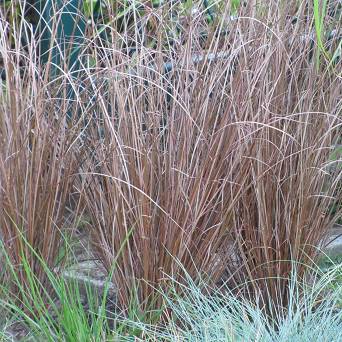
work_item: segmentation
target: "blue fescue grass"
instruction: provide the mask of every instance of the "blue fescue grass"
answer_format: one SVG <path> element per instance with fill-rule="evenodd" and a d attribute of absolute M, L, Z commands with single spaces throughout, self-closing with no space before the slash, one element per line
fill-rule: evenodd
<path fill-rule="evenodd" d="M 265 308 L 268 304 L 261 301 L 252 302 L 236 297 L 235 293 L 227 288 L 224 293 L 213 290 L 209 297 L 201 286 L 192 282 L 191 278 L 187 278 L 187 285 L 176 284 L 182 287 L 183 296 L 179 296 L 179 290 L 163 295 L 166 305 L 169 309 L 170 314 L 168 324 L 160 327 L 139 325 L 151 341 L 204 341 L 208 342 L 215 341 L 251 341 L 276 342 L 331 341 L 342 341 L 342 308 L 339 301 L 342 291 L 342 282 L 337 285 L 336 280 L 342 269 L 342 263 L 325 273 L 315 270 L 311 276 L 311 285 L 297 279 L 296 272 L 292 272 L 289 291 L 289 304 L 287 308 L 281 308 L 271 316 L 265 314 Z M 333 291 L 328 289 L 333 282 L 335 285 Z M 135 321 L 132 325 L 138 325 Z"/>

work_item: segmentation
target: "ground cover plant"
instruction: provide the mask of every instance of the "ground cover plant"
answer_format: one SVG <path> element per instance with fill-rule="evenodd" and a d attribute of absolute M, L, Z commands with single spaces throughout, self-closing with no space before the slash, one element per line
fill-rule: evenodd
<path fill-rule="evenodd" d="M 120 325 L 114 318 L 113 313 L 108 312 L 108 304 L 107 297 L 110 291 L 107 285 L 102 293 L 95 288 L 86 283 L 82 284 L 75 279 L 67 280 L 51 269 L 44 259 L 36 255 L 36 261 L 45 277 L 45 281 L 43 285 L 41 279 L 37 277 L 36 271 L 29 267 L 30 259 L 23 256 L 23 264 L 28 264 L 25 275 L 30 280 L 28 284 L 23 284 L 17 276 L 17 270 L 10 260 L 9 255 L 5 254 L 3 265 L 9 275 L 12 275 L 17 286 L 15 296 L 12 288 L 5 283 L 1 284 L 0 309 L 1 317 L 5 320 L 0 322 L 0 332 L 5 340 L 11 340 L 13 337 L 18 340 L 39 341 L 86 341 L 90 340 L 95 341 L 113 340 Z M 73 255 L 72 246 L 65 240 L 67 253 Z M 44 291 L 36 291 L 44 285 Z M 33 249 L 30 245 L 26 244 L 27 249 Z M 48 287 L 53 291 L 45 291 Z M 18 296 L 22 301 L 17 301 Z"/>
<path fill-rule="evenodd" d="M 0 322 L 0 336 L 4 341 L 11 340 L 11 333 L 17 331 L 27 341 L 187 341 L 309 341 L 313 340 L 326 341 L 340 341 L 342 332 L 341 307 L 342 284 L 340 280 L 341 264 L 336 264 L 327 271 L 322 272 L 318 267 L 310 268 L 311 284 L 298 278 L 294 267 L 289 279 L 289 303 L 286 311 L 278 307 L 271 317 L 266 315 L 262 301 L 249 301 L 242 297 L 237 297 L 231 289 L 225 287 L 220 290 L 208 288 L 206 282 L 195 283 L 185 270 L 181 288 L 182 295 L 179 294 L 179 282 L 170 278 L 168 292 L 159 292 L 168 311 L 166 318 L 152 325 L 142 321 L 125 317 L 108 312 L 106 304 L 106 290 L 101 296 L 89 286 L 86 292 L 82 292 L 77 282 L 67 282 L 62 278 L 55 276 L 41 260 L 43 267 L 57 294 L 57 298 L 43 298 L 50 306 L 40 306 L 42 299 L 38 292 L 33 292 L 35 301 L 31 301 L 24 312 L 22 307 L 11 301 L 0 300 L 0 308 L 2 312 L 12 312 L 5 323 Z M 27 312 L 39 310 L 39 315 L 28 315 Z M 15 272 L 8 263 L 10 272 Z M 210 297 L 205 293 L 211 293 Z"/>
<path fill-rule="evenodd" d="M 187 274 L 183 287 L 184 296 L 180 296 L 173 286 L 169 293 L 163 293 L 163 297 L 173 316 L 168 325 L 154 326 L 148 326 L 141 323 L 131 322 L 132 326 L 138 326 L 153 341 L 303 341 L 339 341 L 341 337 L 340 297 L 342 288 L 341 281 L 332 293 L 325 290 L 334 283 L 335 285 L 341 271 L 341 264 L 332 267 L 328 273 L 322 274 L 316 268 L 310 269 L 314 280 L 310 286 L 297 277 L 295 267 L 289 279 L 289 300 L 287 310 L 283 311 L 279 306 L 270 318 L 265 313 L 262 301 L 252 303 L 242 298 L 238 298 L 228 289 L 225 293 L 212 291 L 212 295 L 207 297 Z"/>
<path fill-rule="evenodd" d="M 252 303 L 267 317 L 284 319 L 291 302 L 291 275 L 295 264 L 296 278 L 304 281 L 308 270 L 318 255 L 317 251 L 329 228 L 342 214 L 341 161 L 336 148 L 340 143 L 342 122 L 341 111 L 340 11 L 329 11 L 333 3 L 302 1 L 259 3 L 180 1 L 155 4 L 113 1 L 100 8 L 99 23 L 95 23 L 95 2 L 76 14 L 84 22 L 88 22 L 77 53 L 79 70 L 69 70 L 68 50 L 58 45 L 63 37 L 61 9 L 56 5 L 57 14 L 51 25 L 51 54 L 60 51 L 59 58 L 40 59 L 39 36 L 22 14 L 26 12 L 8 5 L 1 13 L 0 61 L 4 74 L 0 91 L 0 229 L 2 246 L 11 269 L 1 273 L 2 287 L 14 311 L 20 315 L 22 310 L 34 326 L 41 324 L 49 331 L 48 313 L 42 306 L 61 296 L 67 297 L 68 317 L 84 310 L 76 303 L 72 303 L 57 272 L 56 264 L 61 252 L 60 246 L 68 232 L 65 228 L 69 196 L 77 197 L 77 204 L 71 210 L 76 223 L 82 214 L 89 217 L 88 232 L 97 256 L 117 289 L 117 308 L 120 314 L 140 322 L 159 324 L 172 316 L 173 309 L 165 308 L 168 290 L 173 289 L 181 301 L 185 291 L 184 282 L 191 282 L 209 296 L 223 281 L 233 297 Z M 52 335 L 71 340 L 81 338 L 69 323 L 70 335 L 57 328 Z M 109 331 L 100 321 L 96 333 L 97 339 L 102 339 L 101 330 Z M 142 324 L 136 334 L 145 334 L 147 325 Z"/>

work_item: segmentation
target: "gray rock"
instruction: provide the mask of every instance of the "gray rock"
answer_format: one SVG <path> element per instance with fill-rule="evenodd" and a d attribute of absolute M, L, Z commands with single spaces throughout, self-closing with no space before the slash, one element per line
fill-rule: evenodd
<path fill-rule="evenodd" d="M 334 257 L 340 255 L 342 255 L 342 225 L 337 224 L 330 230 L 329 234 L 328 238 L 327 238 L 325 247 L 323 249 L 324 253 L 325 253 L 330 257 Z"/>

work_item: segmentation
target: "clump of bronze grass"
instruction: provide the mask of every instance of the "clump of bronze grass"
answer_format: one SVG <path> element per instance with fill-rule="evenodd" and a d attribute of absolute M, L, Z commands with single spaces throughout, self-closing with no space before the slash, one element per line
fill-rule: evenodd
<path fill-rule="evenodd" d="M 98 31 L 88 30 L 88 46 L 79 46 L 79 64 L 84 67 L 76 73 L 83 79 L 76 87 L 66 65 L 53 66 L 49 58 L 45 69 L 41 67 L 36 56 L 38 37 L 23 47 L 20 33 L 30 29 L 22 20 L 17 31 L 10 29 L 4 18 L 1 22 L 1 59 L 6 72 L 6 80 L 1 84 L 0 149 L 0 229 L 6 251 L 23 282 L 27 281 L 21 262 L 26 259 L 44 288 L 45 275 L 35 256 L 39 255 L 49 267 L 53 266 L 58 250 L 66 200 L 72 189 L 72 174 L 81 167 L 78 189 L 91 217 L 92 240 L 102 261 L 118 287 L 120 306 L 127 311 L 135 303 L 141 311 L 162 309 L 162 300 L 158 293 L 159 285 L 167 289 L 167 275 L 181 282 L 183 268 L 196 281 L 198 274 L 204 274 L 210 282 L 216 283 L 227 269 L 231 284 L 252 284 L 244 287 L 243 294 L 255 298 L 261 295 L 265 303 L 286 307 L 289 275 L 292 265 L 309 264 L 316 254 L 316 249 L 335 218 L 328 214 L 332 204 L 341 198 L 341 172 L 329 158 L 341 134 L 341 110 L 340 63 L 335 52 L 338 34 L 330 35 L 328 44 L 324 47 L 324 32 L 321 21 L 315 32 L 312 5 L 309 1 L 281 3 L 273 1 L 267 6 L 251 0 L 233 16 L 230 2 L 218 1 L 214 14 L 197 1 L 193 8 L 180 11 L 167 2 L 158 8 L 144 4 L 144 14 L 134 6 L 120 14 L 120 22 L 108 2 L 109 22 Z M 78 159 L 73 151 L 78 134 L 72 120 L 79 119 L 80 113 L 84 122 L 81 155 Z M 55 79 L 49 78 L 51 68 L 60 70 Z M 305 269 L 299 265 L 296 274 L 303 276 Z M 320 36 L 318 46 L 315 39 L 318 30 Z"/>
<path fill-rule="evenodd" d="M 13 17 L 13 22 L 4 16 L 0 17 L 0 53 L 4 75 L 0 85 L 0 235 L 3 247 L 14 272 L 7 272 L 2 275 L 2 281 L 7 283 L 13 296 L 18 296 L 18 300 L 23 300 L 17 290 L 18 284 L 24 289 L 32 289 L 32 280 L 36 285 L 35 291 L 42 294 L 49 290 L 46 272 L 42 266 L 41 258 L 51 270 L 55 265 L 61 242 L 60 237 L 64 228 L 65 211 L 67 202 L 73 186 L 73 175 L 77 170 L 78 164 L 73 147 L 78 135 L 74 121 L 67 118 L 67 114 L 73 111 L 73 104 L 66 94 L 71 84 L 66 70 L 61 78 L 54 80 L 50 79 L 48 70 L 49 64 L 42 66 L 37 55 L 39 38 L 35 38 L 30 25 L 22 18 Z M 34 279 L 30 278 L 33 273 Z"/>
<path fill-rule="evenodd" d="M 265 12 L 266 18 L 261 22 L 251 22 L 245 38 L 251 41 L 248 52 L 244 54 L 242 65 L 237 67 L 232 88 L 232 98 L 238 100 L 236 107 L 239 111 L 253 114 L 247 123 L 249 132 L 247 153 L 243 156 L 249 160 L 246 186 L 238 202 L 234 207 L 236 252 L 241 269 L 232 276 L 239 282 L 250 280 L 249 290 L 253 297 L 261 293 L 264 303 L 286 308 L 288 301 L 288 279 L 293 267 L 291 260 L 296 262 L 296 271 L 299 277 L 303 277 L 306 269 L 316 257 L 321 242 L 328 230 L 342 212 L 331 213 L 331 206 L 341 200 L 341 190 L 339 186 L 342 175 L 339 165 L 342 160 L 331 160 L 332 152 L 342 133 L 340 70 L 341 62 L 315 58 L 319 51 L 312 36 L 311 6 L 304 1 L 294 14 L 290 3 L 281 8 L 275 1 Z M 296 22 L 288 20 L 295 14 Z M 330 44 L 337 44 L 333 37 Z"/>
<path fill-rule="evenodd" d="M 156 27 L 156 44 L 147 44 L 144 38 L 148 37 L 148 19 L 132 15 L 129 20 L 135 20 L 135 32 L 120 33 L 120 41 L 128 42 L 135 37 L 134 53 L 128 53 L 127 44 L 117 44 L 113 38 L 113 48 L 93 45 L 98 57 L 94 70 L 88 70 L 88 83 L 94 94 L 94 99 L 88 139 L 88 163 L 82 173 L 82 193 L 92 220 L 93 241 L 105 266 L 113 272 L 113 279 L 118 286 L 120 303 L 126 310 L 135 299 L 142 310 L 161 308 L 157 290 L 164 282 L 164 273 L 181 280 L 180 264 L 195 278 L 198 270 L 215 283 L 228 267 L 230 280 L 239 284 L 253 280 L 244 295 L 263 295 L 264 301 L 286 306 L 287 280 L 294 262 L 308 263 L 316 256 L 316 248 L 334 219 L 328 215 L 329 207 L 340 194 L 336 192 L 340 171 L 329 164 L 329 155 L 341 132 L 341 90 L 337 70 L 341 62 L 316 58 L 318 49 L 315 44 L 311 5 L 308 1 L 281 3 L 273 1 L 267 6 L 252 1 L 242 8 L 235 19 L 230 16 L 230 3 L 220 3 L 220 15 L 208 24 L 206 11 L 193 11 L 184 16 L 181 29 L 171 43 L 162 38 L 169 28 L 170 14 L 160 9 L 148 12 Z M 107 25 L 107 33 L 112 37 L 119 36 L 114 26 Z M 302 277 L 305 268 L 300 266 L 296 273 Z"/>

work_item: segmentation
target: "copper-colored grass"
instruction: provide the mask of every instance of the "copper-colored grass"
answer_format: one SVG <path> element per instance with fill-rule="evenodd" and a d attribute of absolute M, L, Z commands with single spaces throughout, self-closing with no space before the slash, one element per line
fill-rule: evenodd
<path fill-rule="evenodd" d="M 0 52 L 6 77 L 0 84 L 0 234 L 5 252 L 15 273 L 6 272 L 3 280 L 10 285 L 13 279 L 12 295 L 21 297 L 16 291 L 18 283 L 26 290 L 30 288 L 28 276 L 33 274 L 41 285 L 37 291 L 43 293 L 49 287 L 44 266 L 54 268 L 61 241 L 61 232 L 64 227 L 65 207 L 73 185 L 73 175 L 77 170 L 78 165 L 73 148 L 77 134 L 71 120 L 67 121 L 67 113 L 73 110 L 71 103 L 65 95 L 68 85 L 66 79 L 51 81 L 44 73 L 36 54 L 37 48 L 35 39 L 24 47 L 20 38 L 29 28 L 24 21 L 15 28 L 1 16 L 0 27 Z M 17 279 L 12 278 L 16 273 Z M 27 266 L 31 271 L 27 272 Z"/>
<path fill-rule="evenodd" d="M 83 169 L 81 189 L 92 220 L 93 241 L 105 266 L 110 270 L 116 264 L 113 277 L 118 286 L 120 304 L 127 309 L 134 294 L 143 311 L 156 304 L 157 288 L 163 284 L 165 273 L 181 279 L 178 260 L 193 277 L 203 272 L 214 283 L 221 277 L 224 269 L 228 267 L 230 279 L 236 284 L 248 283 L 246 293 L 262 294 L 277 304 L 286 304 L 286 277 L 295 261 L 307 264 L 317 254 L 315 250 L 334 218 L 328 215 L 340 174 L 332 165 L 328 166 L 331 149 L 341 132 L 341 87 L 337 71 L 340 66 L 321 59 L 319 64 L 315 58 L 317 50 L 312 37 L 313 25 L 310 15 L 312 9 L 308 3 L 271 1 L 267 7 L 258 5 L 252 1 L 242 8 L 239 20 L 229 20 L 229 4 L 223 7 L 222 16 L 207 29 L 209 33 L 204 43 L 201 37 L 205 15 L 200 12 L 187 18 L 181 37 L 166 49 L 166 42 L 160 39 L 155 49 L 139 46 L 144 32 L 143 19 L 137 19 L 142 27 L 135 32 L 138 48 L 133 58 L 116 48 L 108 49 L 104 57 L 98 60 L 98 72 L 94 75 L 89 71 L 89 83 L 96 94 L 88 142 L 88 166 Z M 168 17 L 156 14 L 154 22 L 161 38 L 167 29 Z M 164 74 L 162 63 L 168 61 L 173 65 L 172 71 Z M 303 275 L 304 267 L 299 267 L 299 274 Z M 226 36 L 218 34 L 228 29 Z"/>
<path fill-rule="evenodd" d="M 175 26 L 169 1 L 160 9 L 146 8 L 144 16 L 130 11 L 126 29 L 124 17 L 120 26 L 107 24 L 106 41 L 89 33 L 89 45 L 80 48 L 82 82 L 71 103 L 66 95 L 70 88 L 70 74 L 66 71 L 53 82 L 41 73 L 36 61 L 34 43 L 26 58 L 18 40 L 14 49 L 6 39 L 0 40 L 0 52 L 8 77 L 0 92 L 0 210 L 0 227 L 6 249 L 24 282 L 26 277 L 20 271 L 22 249 L 39 279 L 43 277 L 35 258 L 23 244 L 23 236 L 44 259 L 52 266 L 57 253 L 65 203 L 72 186 L 70 179 L 75 169 L 79 168 L 78 189 L 91 219 L 91 240 L 108 272 L 113 271 L 113 279 L 118 288 L 120 306 L 127 310 L 135 300 L 142 311 L 161 308 L 158 286 L 167 287 L 166 274 L 181 282 L 183 268 L 195 279 L 201 274 L 214 285 L 227 269 L 230 284 L 238 285 L 244 295 L 286 306 L 288 277 L 295 262 L 309 265 L 325 233 L 336 217 L 328 215 L 332 204 L 341 198 L 341 169 L 329 160 L 333 147 L 341 136 L 341 61 L 325 59 L 330 55 L 319 53 L 315 41 L 311 1 L 270 1 L 267 5 L 253 0 L 240 8 L 237 20 L 230 17 L 230 3 L 222 0 L 220 14 L 208 25 L 206 12 L 200 10 L 184 13 Z M 74 156 L 75 126 L 66 118 L 69 113 L 76 120 L 81 112 L 84 119 L 79 159 Z M 332 49 L 339 45 L 335 34 L 325 48 Z M 96 64 L 90 69 L 85 61 L 88 53 L 92 53 L 91 64 Z M 24 75 L 20 74 L 19 61 L 27 64 Z M 304 275 L 305 266 L 298 266 L 298 276 Z M 340 26 L 329 23 L 329 30 Z M 109 8 L 109 16 L 116 13 Z"/>

